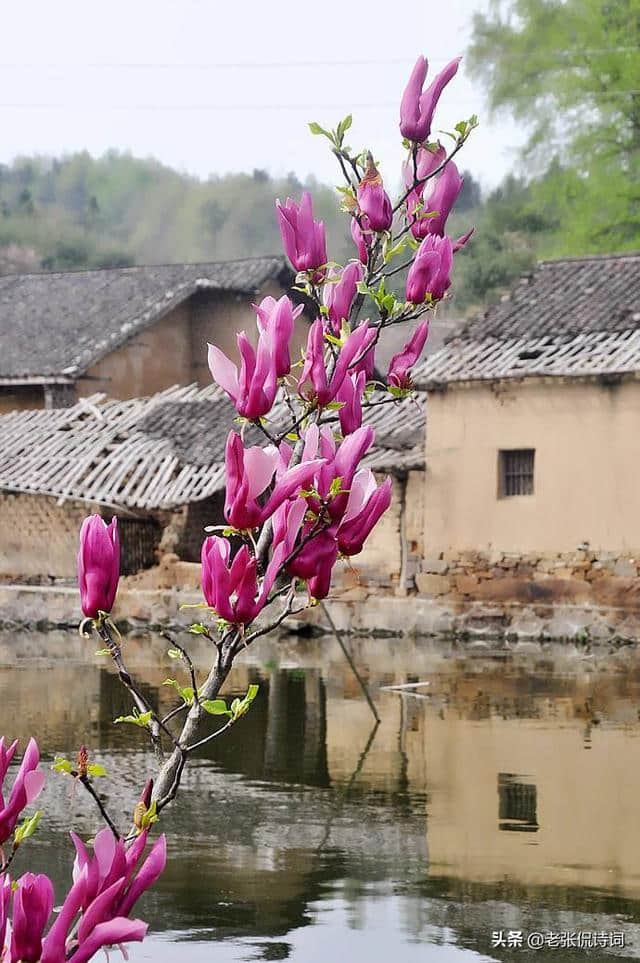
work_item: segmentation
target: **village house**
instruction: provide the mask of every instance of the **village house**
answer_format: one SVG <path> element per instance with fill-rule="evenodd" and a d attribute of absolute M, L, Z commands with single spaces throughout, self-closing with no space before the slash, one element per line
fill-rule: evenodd
<path fill-rule="evenodd" d="M 422 364 L 415 378 L 428 397 L 425 488 L 425 558 L 416 582 L 421 593 L 430 597 L 491 604 L 511 599 L 521 603 L 562 602 L 590 607 L 640 608 L 640 311 L 640 253 L 543 261 L 508 294 Z"/>
<path fill-rule="evenodd" d="M 117 513 L 121 532 L 123 575 L 154 569 L 137 584 L 160 588 L 198 588 L 199 560 L 205 525 L 222 524 L 225 482 L 224 451 L 228 431 L 234 426 L 235 411 L 225 393 L 213 383 L 202 389 L 195 384 L 175 387 L 147 398 L 114 401 L 101 394 L 79 400 L 73 407 L 47 410 L 16 411 L 0 417 L 0 581 L 45 583 L 75 579 L 78 530 L 88 512 L 99 512 L 107 519 Z M 424 407 L 421 400 L 411 399 L 366 410 L 365 421 L 376 428 L 376 443 L 362 463 L 376 472 L 393 476 L 393 503 L 351 568 L 343 565 L 336 584 L 344 590 L 360 592 L 382 588 L 403 593 L 412 585 L 422 554 L 422 503 L 424 464 Z M 255 426 L 246 426 L 245 444 L 258 444 L 262 440 Z M 274 431 L 279 411 L 270 414 Z"/>
<path fill-rule="evenodd" d="M 0 334 L 4 348 L 0 356 L 0 412 L 17 409 L 54 408 L 73 404 L 77 398 L 102 392 L 115 399 L 146 397 L 175 385 L 209 384 L 206 341 L 215 343 L 230 356 L 237 356 L 235 333 L 245 328 L 249 335 L 256 330 L 255 313 L 250 305 L 268 295 L 278 298 L 289 289 L 294 275 L 281 255 L 216 263 L 140 266 L 127 268 L 0 276 Z M 306 324 L 301 318 L 294 336 L 295 349 L 306 340 Z"/>

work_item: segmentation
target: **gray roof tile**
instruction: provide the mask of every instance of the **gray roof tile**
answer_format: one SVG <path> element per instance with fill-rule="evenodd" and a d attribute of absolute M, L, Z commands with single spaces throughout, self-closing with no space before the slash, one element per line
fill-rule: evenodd
<path fill-rule="evenodd" d="M 226 262 L 146 266 L 45 274 L 16 275 L 0 277 L 0 336 L 3 342 L 0 357 L 0 379 L 74 377 L 143 328 L 151 324 L 197 290 L 205 288 L 251 295 L 269 279 L 282 279 L 286 284 L 292 275 L 283 257 L 263 257 Z"/>

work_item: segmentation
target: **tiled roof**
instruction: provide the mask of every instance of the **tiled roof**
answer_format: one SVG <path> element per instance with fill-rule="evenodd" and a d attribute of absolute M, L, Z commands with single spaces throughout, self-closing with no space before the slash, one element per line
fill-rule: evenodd
<path fill-rule="evenodd" d="M 267 280 L 280 279 L 285 285 L 293 276 L 283 257 L 262 257 L 228 262 L 164 265 L 0 277 L 0 336 L 3 350 L 0 354 L 0 379 L 73 379 L 140 330 L 153 323 L 195 292 L 202 289 L 236 292 L 252 296 Z"/>
<path fill-rule="evenodd" d="M 640 327 L 640 252 L 627 254 L 560 259 L 540 262 L 532 273 L 520 279 L 506 296 L 485 311 L 483 315 L 470 321 L 461 332 L 461 339 L 478 341 L 493 337 L 502 340 L 537 338 L 545 336 L 563 337 L 566 341 L 577 334 L 600 331 L 620 331 Z"/>
<path fill-rule="evenodd" d="M 640 252 L 628 254 L 572 258 L 541 262 L 531 275 L 521 278 L 510 293 L 480 316 L 470 320 L 442 349 L 431 356 L 414 373 L 415 382 L 422 387 L 458 382 L 529 376 L 576 376 L 625 374 L 640 370 Z"/>
<path fill-rule="evenodd" d="M 102 394 L 83 400 L 72 408 L 14 412 L 0 417 L 0 490 L 48 495 L 132 510 L 167 509 L 207 498 L 224 487 L 224 446 L 236 412 L 217 385 L 201 389 L 194 385 L 184 388 L 174 388 L 148 398 L 111 402 Z M 363 464 L 380 471 L 397 472 L 424 466 L 425 402 L 411 397 L 401 402 L 373 407 L 366 412 L 365 420 L 376 428 L 376 442 Z M 245 434 L 245 444 L 259 443 L 258 430 L 252 427 Z M 269 424 L 277 432 L 279 414 Z"/>

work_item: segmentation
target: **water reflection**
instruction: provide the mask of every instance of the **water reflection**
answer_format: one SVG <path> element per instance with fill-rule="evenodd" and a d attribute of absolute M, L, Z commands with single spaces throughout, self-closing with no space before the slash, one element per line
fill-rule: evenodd
<path fill-rule="evenodd" d="M 354 659 L 372 687 L 382 720 L 377 728 L 339 649 L 331 640 L 283 640 L 250 650 L 229 681 L 229 692 L 243 693 L 250 682 L 259 682 L 260 693 L 249 714 L 226 737 L 209 744 L 189 771 L 180 805 L 168 810 L 163 821 L 171 842 L 171 859 L 162 884 L 146 897 L 144 912 L 155 934 L 153 940 L 131 953 L 134 961 L 294 959 L 307 963 L 333 955 L 356 960 L 509 959 L 514 952 L 491 946 L 491 931 L 624 931 L 628 947 L 617 958 L 640 957 L 640 655 L 629 649 L 588 654 L 571 647 L 501 651 L 404 640 L 354 640 Z M 132 708 L 109 666 L 67 633 L 0 639 L 0 731 L 24 739 L 33 731 L 50 758 L 56 753 L 72 755 L 83 741 L 110 772 L 102 787 L 111 812 L 124 823 L 154 762 L 140 730 L 111 723 Z M 68 877 L 71 853 L 64 829 L 70 824 L 89 835 L 97 821 L 90 801 L 61 776 L 51 774 L 45 794 L 46 826 L 30 844 L 31 869 L 50 872 L 60 894 Z M 127 640 L 127 659 L 147 680 L 147 694 L 167 710 L 174 704 L 171 691 L 160 683 L 177 669 L 166 657 L 166 643 L 147 634 Z M 584 951 L 542 949 L 537 959 L 584 959 Z M 193 640 L 195 660 L 204 668 L 208 653 L 202 640 Z M 430 685 L 394 690 L 385 687 L 428 679 Z M 588 959 L 612 959 L 609 950 L 593 950 Z M 7 656 L 13 650 L 29 654 L 18 661 Z"/>

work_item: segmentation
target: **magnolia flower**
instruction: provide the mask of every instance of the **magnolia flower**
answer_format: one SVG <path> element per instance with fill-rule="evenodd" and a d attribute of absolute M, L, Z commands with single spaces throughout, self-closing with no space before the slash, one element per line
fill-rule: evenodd
<path fill-rule="evenodd" d="M 366 168 L 357 190 L 357 199 L 360 210 L 367 217 L 370 228 L 377 232 L 387 231 L 391 226 L 393 218 L 393 211 L 390 199 L 384 189 L 382 178 L 374 164 L 372 155 L 368 152 L 366 160 Z"/>
<path fill-rule="evenodd" d="M 417 150 L 415 169 L 412 155 L 402 163 L 402 173 L 404 182 L 407 188 L 412 188 L 416 181 L 423 181 L 427 178 L 443 164 L 446 158 L 446 151 L 444 147 L 438 143 L 434 150 L 429 147 L 422 147 Z"/>
<path fill-rule="evenodd" d="M 84 519 L 80 533 L 80 546 L 77 558 L 77 569 L 82 611 L 87 618 L 97 618 L 100 611 L 109 613 L 113 607 L 118 585 L 120 566 L 120 545 L 116 516 L 108 526 L 99 515 L 95 514 Z"/>
<path fill-rule="evenodd" d="M 241 357 L 240 373 L 235 365 L 216 345 L 208 344 L 208 363 L 213 379 L 228 394 L 240 415 L 249 419 L 254 420 L 266 414 L 273 405 L 277 391 L 277 373 L 276 358 L 270 334 L 267 330 L 262 330 L 258 339 L 257 351 L 253 348 L 244 331 L 237 334 L 237 342 Z"/>
<path fill-rule="evenodd" d="M 106 828 L 95 835 L 94 856 L 90 858 L 83 843 L 72 833 L 76 851 L 72 885 L 48 933 L 44 935 L 54 904 L 53 886 L 47 876 L 27 873 L 17 883 L 13 902 L 12 931 L 7 963 L 63 963 L 70 958 L 79 963 L 88 963 L 101 948 L 144 939 L 148 925 L 140 920 L 129 920 L 128 916 L 139 896 L 155 882 L 164 869 L 166 862 L 166 841 L 164 835 L 159 838 L 137 872 L 136 868 L 144 852 L 149 830 L 144 830 L 127 850 L 122 839 L 115 839 L 111 830 Z M 0 959 L 6 925 L 8 898 L 6 894 L 11 885 L 7 877 L 0 891 Z"/>
<path fill-rule="evenodd" d="M 257 561 L 243 545 L 230 563 L 230 545 L 227 539 L 216 536 L 210 536 L 203 541 L 201 557 L 202 587 L 204 598 L 218 616 L 232 624 L 245 625 L 254 620 L 264 606 L 285 556 L 285 549 L 282 543 L 275 548 L 260 587 L 257 578 Z"/>
<path fill-rule="evenodd" d="M 298 391 L 305 400 L 314 401 L 322 408 L 334 400 L 351 366 L 360 360 L 369 349 L 376 337 L 376 329 L 370 329 L 366 321 L 347 336 L 341 348 L 330 379 L 328 379 L 324 355 L 325 347 L 323 324 L 318 318 L 311 327 L 308 338 L 304 364 L 298 383 Z"/>
<path fill-rule="evenodd" d="M 270 517 L 283 502 L 291 497 L 301 488 L 308 484 L 320 463 L 300 464 L 289 469 L 283 462 L 283 454 L 274 445 L 263 449 L 257 446 L 245 449 L 240 436 L 232 430 L 228 436 L 225 450 L 226 490 L 224 513 L 227 523 L 239 530 L 248 530 L 259 526 Z M 276 480 L 275 487 L 263 506 L 257 501 L 272 481 L 275 473 Z"/>
<path fill-rule="evenodd" d="M 343 403 L 338 413 L 342 432 L 345 437 L 360 427 L 362 423 L 362 398 L 366 382 L 366 371 L 361 371 L 355 374 L 346 376 L 336 395 L 336 401 Z"/>
<path fill-rule="evenodd" d="M 342 272 L 332 272 L 323 288 L 323 302 L 328 311 L 328 316 L 333 332 L 339 335 L 343 321 L 348 321 L 351 308 L 356 296 L 358 283 L 363 280 L 364 272 L 361 263 L 353 261 L 346 266 Z"/>
<path fill-rule="evenodd" d="M 259 305 L 253 305 L 257 313 L 258 330 L 267 332 L 273 346 L 273 351 L 276 374 L 279 379 L 289 373 L 291 366 L 289 347 L 290 340 L 294 329 L 294 322 L 304 310 L 304 305 L 299 305 L 294 308 L 291 300 L 284 294 L 277 302 L 272 296 L 265 297 Z"/>
<path fill-rule="evenodd" d="M 392 357 L 387 374 L 387 383 L 394 387 L 402 389 L 410 389 L 411 383 L 410 370 L 419 358 L 427 339 L 429 331 L 429 320 L 423 320 L 417 327 L 413 335 L 404 346 L 401 351 Z"/>
<path fill-rule="evenodd" d="M 426 140 L 430 133 L 433 116 L 440 96 L 444 88 L 457 72 L 461 57 L 457 58 L 448 63 L 445 67 L 434 79 L 427 89 L 423 92 L 423 86 L 426 78 L 428 66 L 425 58 L 420 56 L 415 65 L 402 98 L 400 109 L 400 128 L 402 136 L 415 143 L 420 143 Z"/>
<path fill-rule="evenodd" d="M 362 550 L 364 542 L 391 503 L 391 479 L 387 478 L 380 486 L 377 485 L 372 470 L 364 469 L 356 474 L 352 482 L 345 512 L 337 530 L 337 542 L 340 553 L 346 556 L 356 555 Z"/>
<path fill-rule="evenodd" d="M 17 740 L 6 749 L 4 736 L 0 740 L 0 847 L 13 833 L 19 817 L 23 809 L 37 798 L 43 787 L 45 779 L 44 773 L 38 769 L 40 759 L 38 746 L 34 739 L 30 738 L 8 800 L 4 801 L 6 797 L 3 786 L 9 765 L 16 751 Z"/>
<path fill-rule="evenodd" d="M 42 934 L 54 906 L 54 893 L 52 883 L 46 875 L 25 873 L 18 882 L 13 901 L 12 926 L 10 949 L 10 960 L 22 963 L 38 963 L 42 953 Z"/>
<path fill-rule="evenodd" d="M 296 271 L 316 271 L 327 263 L 325 228 L 323 222 L 316 222 L 313 218 L 312 200 L 310 194 L 304 191 L 299 206 L 289 197 L 284 205 L 277 199 L 276 205 L 280 230 L 284 251 Z M 323 280 L 321 271 L 314 279 Z"/>
<path fill-rule="evenodd" d="M 443 236 L 447 218 L 459 195 L 463 185 L 463 178 L 461 178 L 453 161 L 449 161 L 444 168 L 426 199 L 421 201 L 422 191 L 413 191 L 407 200 L 407 214 L 413 236 L 418 239 L 422 239 L 429 234 Z M 432 213 L 436 216 L 428 217 L 420 216 L 424 213 Z"/>
<path fill-rule="evenodd" d="M 361 263 L 366 266 L 368 262 L 368 255 L 372 240 L 372 231 L 368 219 L 365 214 L 360 214 L 359 219 L 352 215 L 350 227 L 352 238 L 358 250 L 358 255 Z"/>
<path fill-rule="evenodd" d="M 407 300 L 415 304 L 422 304 L 429 295 L 433 301 L 441 299 L 450 285 L 450 276 L 453 260 L 453 251 L 451 239 L 446 236 L 442 238 L 435 235 L 428 235 L 422 242 L 419 248 L 414 261 L 409 270 L 406 285 L 406 292 Z"/>

